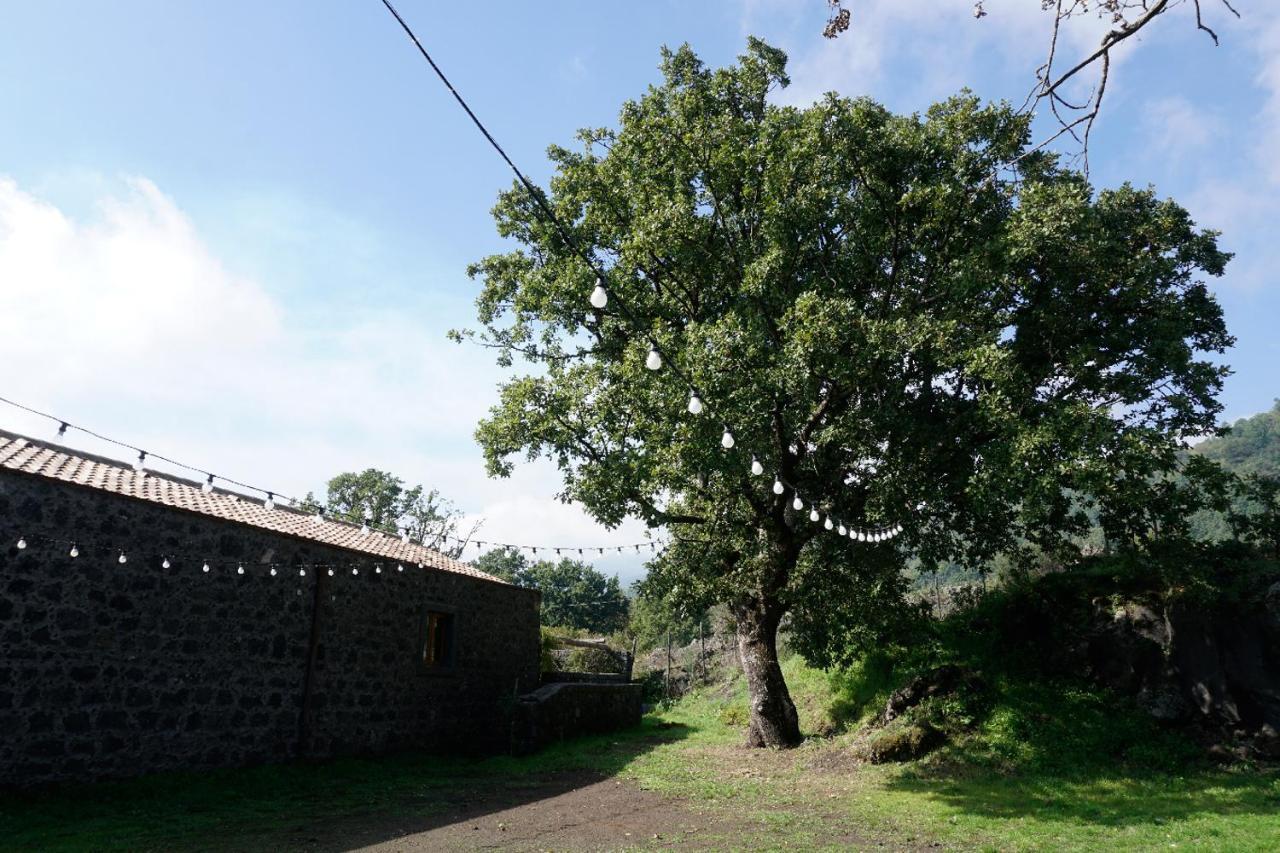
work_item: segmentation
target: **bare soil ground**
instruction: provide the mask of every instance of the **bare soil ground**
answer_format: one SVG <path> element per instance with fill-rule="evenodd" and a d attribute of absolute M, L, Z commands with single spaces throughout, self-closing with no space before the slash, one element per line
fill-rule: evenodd
<path fill-rule="evenodd" d="M 422 817 L 381 816 L 310 828 L 315 839 L 301 840 L 300 848 L 320 851 L 337 850 L 402 851 L 447 850 L 608 850 L 678 844 L 682 846 L 708 833 L 715 821 L 692 811 L 676 798 L 639 789 L 635 784 L 591 772 L 560 772 L 538 783 L 509 788 L 463 791 L 438 814 Z"/>
<path fill-rule="evenodd" d="M 461 788 L 446 802 L 424 814 L 368 815 L 300 828 L 292 837 L 279 839 L 288 848 L 311 851 L 544 850 L 603 851 L 639 849 L 876 849 L 885 845 L 852 832 L 844 815 L 813 815 L 824 829 L 797 840 L 786 826 L 776 826 L 756 815 L 743 814 L 729 803 L 698 806 L 681 798 L 643 789 L 633 781 L 588 771 L 566 771 L 549 774 L 533 783 Z M 729 761 L 722 771 L 744 779 L 768 775 L 774 763 L 790 763 L 790 756 L 736 748 L 738 761 Z"/>

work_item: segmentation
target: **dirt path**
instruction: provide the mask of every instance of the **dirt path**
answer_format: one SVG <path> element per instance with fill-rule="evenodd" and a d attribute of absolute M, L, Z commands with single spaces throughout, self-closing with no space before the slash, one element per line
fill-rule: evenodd
<path fill-rule="evenodd" d="M 592 770 L 555 771 L 535 776 L 460 777 L 447 790 L 404 800 L 395 812 L 379 811 L 316 822 L 265 842 L 265 850 L 295 849 L 318 853 L 334 850 L 446 850 L 815 849 L 844 850 L 883 849 L 887 842 L 857 825 L 837 800 L 847 794 L 850 778 L 847 766 L 813 774 L 814 753 L 778 752 L 720 745 L 688 749 L 680 755 L 686 769 L 702 777 L 741 786 L 742 797 L 686 798 L 645 790 L 630 779 Z M 910 835 L 892 842 L 894 849 L 923 849 Z"/>
<path fill-rule="evenodd" d="M 631 782 L 588 772 L 556 773 L 535 784 L 463 789 L 439 808 L 424 803 L 425 814 L 370 816 L 311 827 L 290 839 L 301 849 L 317 851 L 344 850 L 393 851 L 462 850 L 614 850 L 635 847 L 704 846 L 728 828 L 713 816 L 700 816 L 677 798 L 642 790 Z"/>

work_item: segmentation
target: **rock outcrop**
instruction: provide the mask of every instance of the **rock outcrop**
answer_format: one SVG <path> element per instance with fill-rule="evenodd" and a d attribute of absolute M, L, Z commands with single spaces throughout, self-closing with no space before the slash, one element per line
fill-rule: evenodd
<path fill-rule="evenodd" d="M 1158 719 L 1194 728 L 1223 756 L 1280 758 L 1280 583 L 1275 583 L 1260 596 L 1231 609 L 1209 609 L 1180 604 L 1165 607 L 1136 603 L 1114 606 L 1095 600 L 1094 618 L 1083 643 L 1085 673 L 1101 683 L 1135 697 L 1140 705 Z"/>

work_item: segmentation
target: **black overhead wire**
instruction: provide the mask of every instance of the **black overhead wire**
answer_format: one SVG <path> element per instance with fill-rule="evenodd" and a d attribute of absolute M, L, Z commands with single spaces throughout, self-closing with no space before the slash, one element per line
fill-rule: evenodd
<path fill-rule="evenodd" d="M 543 192 L 521 171 L 450 81 L 410 26 L 389 0 L 379 0 L 394 18 L 436 75 L 486 140 L 507 165 L 534 200 L 545 217 L 572 252 L 581 258 L 602 285 L 610 278 L 593 256 L 577 242 L 547 201 Z M 676 376 L 700 399 L 705 398 L 694 381 L 659 344 L 651 333 L 643 331 L 653 349 L 657 351 Z M 636 316 L 616 292 L 606 289 L 608 296 L 634 328 L 642 328 Z M 789 488 L 795 495 L 800 495 L 800 489 L 782 477 L 780 462 L 774 471 L 775 478 Z M 734 438 L 746 434 L 732 428 L 721 416 L 718 420 Z M 652 274 L 641 264 L 635 264 L 645 277 L 653 280 Z"/>
<path fill-rule="evenodd" d="M 457 90 L 421 42 L 412 29 L 389 0 L 380 1 L 395 19 L 439 79 L 487 141 L 508 166 L 533 199 L 549 222 L 572 252 L 581 258 L 602 283 L 609 278 L 607 272 L 587 250 L 575 239 L 549 204 L 542 190 L 528 178 L 514 162 Z M 645 333 L 654 349 L 659 351 L 677 374 L 694 393 L 699 393 L 696 384 L 665 355 L 652 335 Z M 632 324 L 638 327 L 637 318 L 615 294 L 610 292 L 610 296 Z M 651 280 L 653 275 L 641 265 L 636 265 Z"/>

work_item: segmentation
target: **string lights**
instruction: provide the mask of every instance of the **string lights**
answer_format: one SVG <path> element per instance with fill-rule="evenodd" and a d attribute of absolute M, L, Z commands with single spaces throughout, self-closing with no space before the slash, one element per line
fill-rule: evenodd
<path fill-rule="evenodd" d="M 544 195 L 516 165 L 458 92 L 422 44 L 412 29 L 389 0 L 382 0 L 384 6 L 397 22 L 439 79 L 492 147 L 501 157 L 527 191 L 548 222 L 565 242 L 595 274 L 595 285 L 588 298 L 591 307 L 601 312 L 610 303 L 610 295 L 605 286 L 606 274 L 593 255 L 578 243 L 546 200 Z M 670 352 L 663 353 L 656 340 L 651 339 L 645 366 L 655 372 L 668 364 L 673 372 L 690 390 L 687 411 L 693 415 L 700 415 L 706 408 L 702 397 L 692 380 L 679 370 Z M 623 300 L 613 293 L 613 301 L 617 307 L 615 314 L 629 321 L 636 330 L 644 327 L 632 314 Z M 733 432 L 726 423 L 720 444 L 726 451 L 732 450 L 737 443 Z M 875 537 L 892 538 L 902 531 L 899 525 L 887 531 L 874 533 Z M 781 495 L 787 485 L 780 475 L 775 479 L 774 494 Z M 799 489 L 791 487 L 795 493 L 794 508 L 799 512 L 803 507 Z M 754 454 L 751 471 L 758 475 L 764 471 Z M 810 513 L 810 520 L 817 523 L 821 517 L 815 506 Z M 653 278 L 641 265 L 636 266 L 642 278 Z M 828 515 L 824 528 L 829 530 L 836 525 Z M 778 485 L 785 486 L 781 492 Z M 871 541 L 884 541 L 878 538 Z"/>
<path fill-rule="evenodd" d="M 617 314 L 640 327 L 623 300 L 611 295 L 605 285 L 606 274 L 589 253 L 583 251 L 548 204 L 543 195 L 507 155 L 451 84 L 406 23 L 388 0 L 382 1 L 459 104 L 528 191 L 549 222 L 566 242 L 596 274 L 595 284 L 588 298 L 589 306 L 601 312 L 613 301 Z M 0 402 L 58 423 L 57 436 L 63 439 L 69 428 L 136 453 L 135 472 L 146 477 L 146 463 L 149 458 L 195 473 L 204 479 L 201 489 L 205 494 L 213 494 L 215 477 L 213 473 L 117 440 L 0 396 Z M 686 410 L 695 417 L 707 409 L 701 393 L 668 352 L 664 353 L 656 340 L 647 335 L 650 341 L 644 367 L 655 372 L 667 367 L 690 391 Z M 478 541 L 446 536 L 439 539 L 482 549 L 485 544 L 530 551 L 536 555 L 540 549 L 556 553 L 594 551 L 602 556 L 608 550 L 619 553 L 634 547 L 637 554 L 646 545 L 654 552 L 658 546 L 653 542 L 591 547 L 554 547 Z M 834 519 L 828 511 L 823 526 L 828 531 L 838 524 L 841 535 L 858 542 L 879 542 L 894 538 L 902 532 L 902 526 L 871 529 Z M 302 503 L 294 498 L 224 477 L 216 477 L 229 485 L 264 495 L 263 509 L 274 512 L 278 496 L 291 506 Z M 775 472 L 772 492 L 781 497 L 790 488 L 794 498 L 792 505 L 797 514 L 806 507 L 800 489 Z M 724 422 L 720 446 L 727 452 L 738 446 L 737 433 Z M 755 476 L 764 475 L 765 466 L 754 452 L 751 456 L 750 471 Z M 818 501 L 810 501 L 809 521 L 817 523 L 822 520 Z M 312 519 L 317 525 L 326 521 L 323 512 L 317 508 Z M 361 535 L 371 535 L 370 525 L 368 519 L 360 527 Z M 644 268 L 638 268 L 641 277 L 653 278 Z M 408 532 L 400 531 L 402 541 L 409 542 Z M 126 563 L 126 554 L 121 550 L 118 562 Z M 75 557 L 79 552 L 73 543 L 70 556 Z"/>

